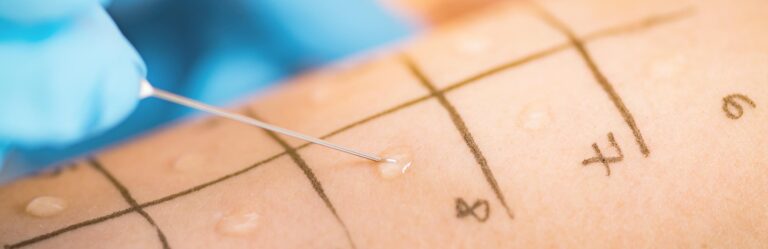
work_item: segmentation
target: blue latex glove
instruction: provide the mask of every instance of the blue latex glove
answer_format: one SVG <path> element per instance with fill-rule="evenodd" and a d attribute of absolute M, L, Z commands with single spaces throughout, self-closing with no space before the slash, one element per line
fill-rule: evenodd
<path fill-rule="evenodd" d="M 411 27 L 379 6 L 375 0 L 233 0 L 223 1 L 201 0 L 115 0 L 108 10 L 126 36 L 137 49 L 151 69 L 147 77 L 155 86 L 217 105 L 226 104 L 246 94 L 264 87 L 298 71 L 343 57 L 404 36 L 410 32 Z M 178 117 L 191 111 L 157 100 L 149 99 L 141 102 L 135 112 L 117 127 L 100 136 L 61 149 L 15 146 L 12 165 L 28 171 L 111 144 Z"/>
<path fill-rule="evenodd" d="M 145 65 L 134 49 L 123 36 L 97 0 L 2 0 L 0 4 L 0 118 L 0 146 L 4 150 L 8 145 L 25 147 L 58 146 L 69 144 L 111 127 L 127 116 L 137 103 L 138 82 L 145 77 Z"/>

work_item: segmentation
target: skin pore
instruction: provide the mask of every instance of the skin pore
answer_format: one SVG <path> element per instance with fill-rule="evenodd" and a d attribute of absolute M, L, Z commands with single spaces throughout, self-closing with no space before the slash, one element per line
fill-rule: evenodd
<path fill-rule="evenodd" d="M 383 171 L 376 163 L 228 120 L 213 118 L 187 120 L 75 162 L 59 171 L 28 177 L 0 187 L 0 243 L 9 248 L 509 248 L 759 248 L 768 243 L 768 111 L 768 1 L 627 1 L 586 0 L 582 1 L 509 1 L 488 5 L 391 50 L 374 53 L 311 72 L 257 95 L 234 110 L 288 128 L 364 151 L 408 157 L 413 163 L 404 171 L 388 168 Z"/>

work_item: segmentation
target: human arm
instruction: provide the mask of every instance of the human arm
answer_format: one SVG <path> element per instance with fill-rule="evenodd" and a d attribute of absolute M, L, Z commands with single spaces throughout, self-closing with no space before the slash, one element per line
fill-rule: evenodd
<path fill-rule="evenodd" d="M 352 68 L 331 67 L 307 75 L 260 96 L 239 110 L 279 125 L 367 151 L 378 152 L 400 146 L 411 148 L 415 163 L 403 176 L 389 180 L 381 179 L 374 164 L 320 147 L 307 145 L 289 154 L 279 141 L 259 129 L 220 119 L 190 121 L 95 156 L 54 177 L 41 176 L 15 182 L 1 189 L 4 243 L 15 244 L 51 231 L 65 232 L 29 245 L 136 247 L 160 245 L 157 231 L 162 231 L 170 247 L 338 247 L 342 248 L 443 247 L 759 247 L 766 242 L 766 129 L 766 34 L 762 25 L 766 3 L 713 1 L 693 4 L 645 3 L 607 5 L 577 3 L 585 9 L 575 9 L 566 2 L 548 2 L 542 5 L 569 26 L 583 44 L 585 54 L 529 6 L 518 2 L 493 7 L 418 40 L 392 55 L 379 55 Z M 60 196 L 71 205 L 57 216 L 41 219 L 24 214 L 23 207 L 32 198 L 42 195 Z M 225 217 L 257 213 L 256 228 L 235 237 L 219 229 Z M 132 207 L 103 173 L 113 176 L 139 205 Z M 602 153 L 611 171 L 595 158 L 593 143 Z M 754 101 L 755 107 L 741 99 L 727 98 L 738 93 Z M 140 215 L 139 208 L 154 220 L 155 228 Z M 180 164 L 176 160 L 191 155 L 201 156 Z M 615 94 L 605 89 L 600 74 L 607 80 Z M 303 143 L 283 138 L 293 148 Z M 597 73 L 590 69 L 587 55 L 595 64 Z M 60 230 L 74 224 L 86 224 L 69 230 Z"/>

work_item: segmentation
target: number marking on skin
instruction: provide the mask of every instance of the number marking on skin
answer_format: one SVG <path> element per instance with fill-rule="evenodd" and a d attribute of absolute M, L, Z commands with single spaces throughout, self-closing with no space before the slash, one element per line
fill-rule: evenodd
<path fill-rule="evenodd" d="M 456 218 L 464 218 L 470 216 L 474 217 L 477 221 L 481 222 L 485 222 L 489 218 L 490 214 L 490 208 L 487 200 L 479 199 L 474 202 L 471 206 L 462 198 L 456 198 L 455 205 L 456 211 L 457 213 Z"/>
<path fill-rule="evenodd" d="M 725 113 L 728 118 L 735 120 L 741 118 L 744 113 L 744 109 L 739 102 L 739 100 L 751 106 L 752 108 L 756 108 L 755 102 L 748 97 L 744 95 L 736 93 L 738 94 L 731 94 L 724 97 L 723 100 L 722 109 Z"/>

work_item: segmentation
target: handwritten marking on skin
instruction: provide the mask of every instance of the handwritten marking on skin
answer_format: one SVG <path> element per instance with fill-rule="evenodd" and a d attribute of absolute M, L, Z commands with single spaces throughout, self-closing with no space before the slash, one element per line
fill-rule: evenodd
<path fill-rule="evenodd" d="M 462 198 L 456 198 L 455 205 L 456 210 L 457 214 L 456 218 L 464 218 L 470 216 L 474 217 L 477 221 L 481 222 L 485 222 L 489 218 L 490 214 L 490 208 L 487 200 L 479 199 L 474 202 L 471 206 Z"/>
<path fill-rule="evenodd" d="M 722 109 L 725 113 L 728 118 L 735 120 L 741 118 L 744 113 L 744 108 L 739 102 L 739 100 L 749 105 L 753 108 L 757 108 L 755 102 L 748 97 L 744 95 L 736 93 L 738 94 L 731 94 L 724 97 L 723 100 Z"/>
<path fill-rule="evenodd" d="M 605 167 L 606 171 L 606 176 L 610 176 L 611 173 L 610 164 L 622 161 L 624 157 L 620 147 L 616 142 L 613 133 L 609 132 L 607 136 L 612 147 L 616 149 L 618 156 L 610 157 L 605 157 L 596 142 L 592 144 L 593 149 L 595 152 L 596 156 L 586 159 L 582 161 L 582 165 L 586 166 L 593 163 L 601 163 Z"/>

